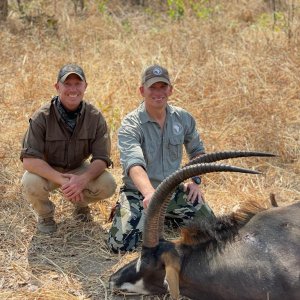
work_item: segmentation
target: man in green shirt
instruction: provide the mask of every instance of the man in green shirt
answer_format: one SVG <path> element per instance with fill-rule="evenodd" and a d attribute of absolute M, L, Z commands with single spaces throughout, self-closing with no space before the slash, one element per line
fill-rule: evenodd
<path fill-rule="evenodd" d="M 168 176 L 180 168 L 184 146 L 190 160 L 205 153 L 204 147 L 196 128 L 195 120 L 186 110 L 167 104 L 173 88 L 167 70 L 159 65 L 154 65 L 147 68 L 143 74 L 140 89 L 143 100 L 139 107 L 125 117 L 118 134 L 118 144 L 123 172 L 123 185 L 109 234 L 108 244 L 114 252 L 134 250 L 140 242 L 144 219 L 145 211 L 157 186 Z M 179 225 L 194 217 L 214 217 L 213 213 L 204 201 L 197 183 L 191 181 L 184 184 L 184 190 L 178 188 L 175 192 L 168 208 L 166 216 L 174 223 Z"/>
<path fill-rule="evenodd" d="M 112 175 L 106 170 L 112 163 L 110 159 L 111 144 L 108 126 L 101 112 L 92 105 L 82 100 L 87 86 L 85 75 L 81 67 L 73 64 L 67 64 L 60 69 L 55 87 L 59 95 L 35 112 L 29 121 L 29 127 L 24 137 L 20 159 L 21 158 L 25 172 L 22 179 L 23 192 L 25 197 L 32 206 L 38 217 L 37 229 L 43 233 L 52 233 L 56 231 L 57 227 L 54 217 L 55 206 L 49 198 L 49 193 L 59 187 L 65 199 L 69 200 L 74 206 L 74 217 L 82 221 L 91 221 L 91 214 L 87 204 L 111 197 L 116 190 L 116 184 Z M 91 157 L 90 163 L 86 160 Z"/>

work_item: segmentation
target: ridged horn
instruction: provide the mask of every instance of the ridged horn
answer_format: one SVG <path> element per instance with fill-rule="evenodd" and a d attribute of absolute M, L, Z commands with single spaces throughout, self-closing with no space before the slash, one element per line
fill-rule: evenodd
<path fill-rule="evenodd" d="M 175 172 L 168 177 L 158 186 L 153 195 L 149 205 L 147 209 L 143 232 L 143 246 L 145 247 L 152 248 L 157 246 L 159 242 L 159 238 L 161 233 L 159 231 L 160 226 L 164 221 L 165 216 L 165 212 L 170 201 L 170 197 L 168 197 L 171 191 L 179 184 L 185 180 L 191 177 L 208 173 L 215 172 L 236 172 L 254 174 L 260 174 L 260 172 L 248 169 L 227 165 L 218 164 L 210 163 L 205 163 L 203 164 L 199 164 L 188 166 Z"/>
<path fill-rule="evenodd" d="M 243 157 L 255 157 L 253 156 L 260 157 L 272 157 L 277 156 L 274 154 L 265 152 L 249 151 L 226 151 L 222 152 L 217 152 L 205 154 L 193 159 L 190 161 L 185 165 L 182 167 L 185 167 L 196 164 L 203 163 L 210 163 L 226 159 L 236 158 Z"/>

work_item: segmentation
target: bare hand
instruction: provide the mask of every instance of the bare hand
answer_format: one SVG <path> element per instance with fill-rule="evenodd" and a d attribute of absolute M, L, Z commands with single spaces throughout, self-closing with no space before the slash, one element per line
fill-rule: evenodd
<path fill-rule="evenodd" d="M 61 186 L 61 190 L 65 198 L 66 198 L 72 202 L 78 202 L 83 200 L 83 196 L 82 192 L 86 186 L 87 182 L 84 176 L 82 175 L 67 174 L 63 174 L 63 177 L 69 179 L 66 183 Z"/>
<path fill-rule="evenodd" d="M 76 197 L 70 198 L 68 198 L 66 199 L 73 203 L 75 204 L 76 203 L 83 201 L 84 197 L 83 198 L 83 193 L 79 193 L 81 194 L 74 196 Z"/>
<path fill-rule="evenodd" d="M 154 191 L 152 192 L 150 192 L 146 194 L 143 200 L 143 206 L 145 210 L 147 207 L 148 207 L 154 193 Z"/>
<path fill-rule="evenodd" d="M 205 202 L 203 194 L 199 188 L 199 187 L 200 186 L 193 182 L 189 182 L 191 183 L 185 183 L 184 186 L 184 191 L 189 191 L 187 199 L 187 201 L 190 201 L 191 203 L 195 203 L 195 202 L 204 204 L 203 203 Z"/>

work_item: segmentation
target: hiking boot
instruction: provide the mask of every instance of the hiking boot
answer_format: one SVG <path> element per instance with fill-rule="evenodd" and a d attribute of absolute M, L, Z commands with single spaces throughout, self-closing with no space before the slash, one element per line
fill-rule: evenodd
<path fill-rule="evenodd" d="M 89 222 L 93 221 L 93 220 L 92 216 L 90 212 L 90 208 L 88 206 L 86 207 L 76 207 L 73 213 L 74 219 L 83 222 Z"/>
<path fill-rule="evenodd" d="M 42 233 L 48 234 L 53 233 L 57 230 L 57 225 L 53 218 L 54 217 L 50 217 L 44 218 L 38 217 L 37 229 Z"/>

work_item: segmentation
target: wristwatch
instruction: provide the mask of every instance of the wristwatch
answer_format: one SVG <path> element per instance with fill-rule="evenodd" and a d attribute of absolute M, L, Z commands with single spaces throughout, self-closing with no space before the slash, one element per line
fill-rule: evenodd
<path fill-rule="evenodd" d="M 193 182 L 197 184 L 198 185 L 202 184 L 201 183 L 201 178 L 199 176 L 195 176 L 191 178 Z"/>

